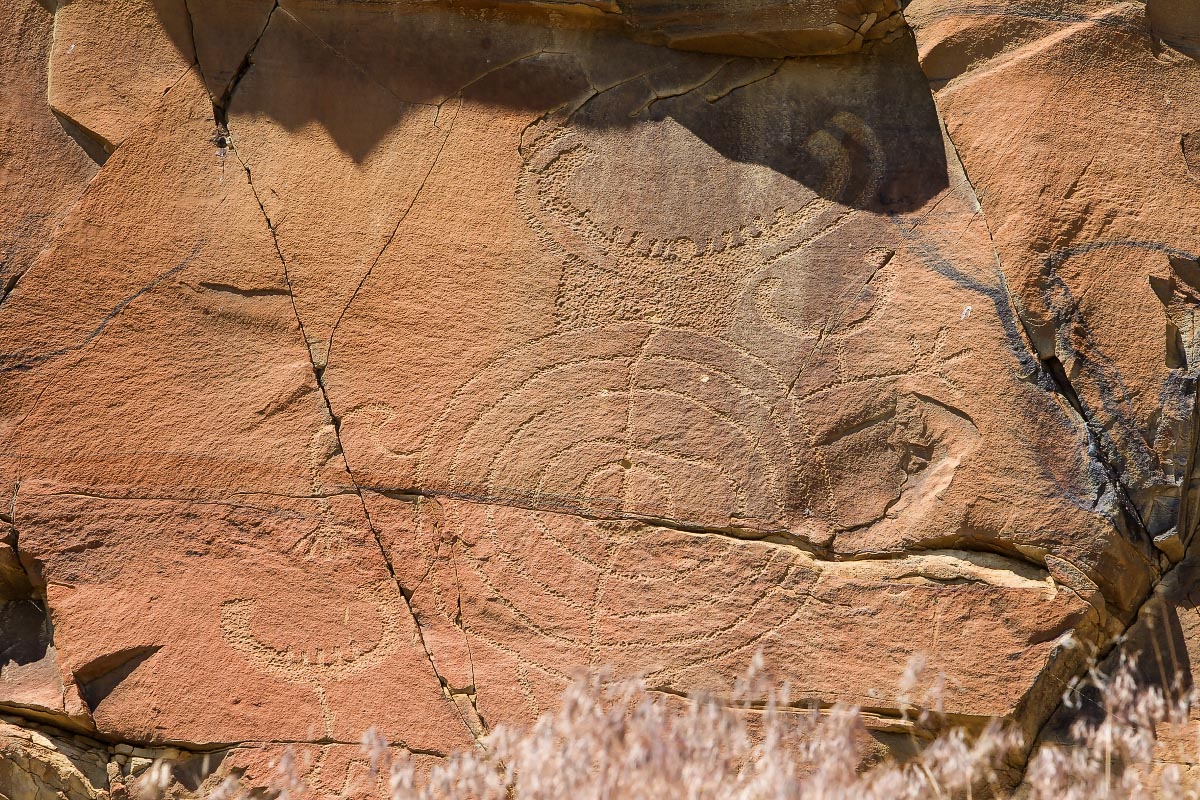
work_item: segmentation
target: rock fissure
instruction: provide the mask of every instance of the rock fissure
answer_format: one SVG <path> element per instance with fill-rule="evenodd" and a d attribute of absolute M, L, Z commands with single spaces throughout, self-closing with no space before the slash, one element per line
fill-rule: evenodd
<path fill-rule="evenodd" d="M 1193 510 L 1191 506 L 1192 482 L 1196 468 L 1197 456 L 1200 451 L 1200 387 L 1195 376 L 1191 380 L 1192 407 L 1191 420 L 1184 473 L 1180 482 L 1179 507 L 1176 516 L 1175 533 L 1180 538 L 1185 554 L 1194 539 L 1198 523 L 1193 521 Z"/>
<path fill-rule="evenodd" d="M 816 557 L 824 554 L 830 560 L 834 560 L 830 549 L 821 547 L 786 529 L 762 529 L 732 526 L 724 527 L 688 523 L 681 520 L 634 513 L 604 514 L 589 510 L 579 505 L 549 503 L 543 498 L 524 502 L 510 494 L 498 495 L 483 495 L 439 489 L 423 489 L 415 487 L 384 487 L 367 485 L 363 488 L 391 497 L 408 498 L 448 499 L 483 505 L 563 514 L 594 522 L 627 522 L 691 533 L 718 535 L 746 541 L 769 541 L 769 537 L 779 537 L 779 541 L 771 543 L 792 548 Z"/>
<path fill-rule="evenodd" d="M 653 74 L 653 69 L 627 77 L 600 88 L 595 86 L 588 77 L 588 91 L 584 96 L 575 100 L 574 107 L 565 115 L 564 126 L 572 123 L 577 114 L 581 113 L 590 103 L 606 93 L 633 82 L 644 79 Z M 524 127 L 518 139 L 520 151 L 523 157 L 527 156 L 526 135 L 532 130 L 547 123 L 555 113 L 559 113 L 570 103 L 568 102 L 533 119 Z"/>
<path fill-rule="evenodd" d="M 358 295 L 400 230 L 403 224 L 416 204 L 429 180 L 441 157 L 462 107 L 461 101 L 449 123 L 436 152 L 433 157 L 416 190 L 412 195 L 387 238 L 367 269 L 356 285 L 354 290 L 339 313 L 331 329 L 325 352 L 326 364 L 333 351 L 334 340 L 338 329 L 346 313 L 353 304 Z"/>
<path fill-rule="evenodd" d="M 1194 563 L 1200 413 L 1189 363 L 1200 362 L 1200 242 L 1186 223 L 1194 206 L 1194 63 L 1182 57 L 1193 31 L 1159 2 L 1046 12 L 932 0 L 756 5 L 651 6 L 640 0 L 554 5 L 190 0 L 175 3 L 17 0 L 15 24 L 0 10 L 0 71 L 15 76 L 0 112 L 0 303 L 0 481 L 10 490 L 0 564 L 0 706 L 80 732 L 95 722 L 94 786 L 124 787 L 168 741 L 252 782 L 289 745 L 313 793 L 336 794 L 365 763 L 352 738 L 369 726 L 424 759 L 474 745 L 493 727 L 531 724 L 582 664 L 643 676 L 667 693 L 732 683 L 754 650 L 797 697 L 864 703 L 879 753 L 920 750 L 905 701 L 883 692 L 918 649 L 948 679 L 947 718 L 975 726 L 994 714 L 1045 740 L 1058 694 L 1121 634 L 1125 653 L 1154 616 L 1171 637 L 1159 672 L 1191 654 L 1191 625 L 1172 621 Z M 9 724 L 0 743 L 42 760 L 58 734 L 21 736 Z"/>
<path fill-rule="evenodd" d="M 903 703 L 900 709 L 878 705 L 879 696 L 863 696 L 857 706 L 869 728 L 889 728 L 896 725 L 901 730 L 932 739 L 938 730 L 959 726 L 972 731 L 979 731 L 995 718 L 985 715 L 974 715 L 939 712 L 911 703 Z M 714 703 L 719 707 L 741 713 L 762 714 L 769 711 L 786 714 L 823 714 L 839 709 L 839 703 L 827 702 L 814 697 L 782 702 L 777 698 L 771 704 L 764 700 L 732 701 L 721 698 L 686 693 L 663 685 L 646 685 L 646 692 L 686 700 L 697 699 L 702 703 Z M 923 724 L 921 718 L 922 712 L 931 712 Z"/>
<path fill-rule="evenodd" d="M 282 9 L 284 14 L 290 19 L 302 27 L 327 50 L 358 73 L 375 87 L 382 90 L 393 97 L 399 102 L 411 105 L 432 107 L 438 104 L 425 103 L 401 97 L 394 92 L 391 87 L 380 81 L 368 72 L 362 65 L 339 50 L 317 33 L 314 29 L 301 19 L 286 9 Z M 277 0 L 275 8 L 280 8 L 279 0 Z"/>
<path fill-rule="evenodd" d="M 361 488 L 356 481 L 341 441 L 340 420 L 334 411 L 323 380 L 323 371 L 312 357 L 302 319 L 296 305 L 288 270 L 288 264 L 280 248 L 275 228 L 254 186 L 250 169 L 242 159 L 235 146 L 230 146 L 246 173 L 247 181 L 254 195 L 270 233 L 282 268 L 298 329 L 310 358 L 310 364 L 314 379 L 321 395 L 325 411 L 332 425 L 338 453 L 363 513 L 393 584 L 415 626 L 415 630 L 431 669 L 448 701 L 458 712 L 465 728 L 477 739 L 476 728 L 462 712 L 461 707 L 455 702 L 448 683 L 438 670 L 433 653 L 425 639 L 419 620 L 408 601 L 387 548 L 382 539 L 379 529 L 373 522 Z"/>
<path fill-rule="evenodd" d="M 1081 639 L 1092 651 L 1065 678 L 1052 671 L 1046 674 L 1060 683 L 1061 688 L 1094 706 L 1096 711 L 1105 711 L 1094 699 L 1078 693 L 1076 683 L 1089 664 L 1100 664 L 1130 647 L 1124 641 L 1139 624 L 1144 612 L 1187 560 L 1181 552 L 1172 556 L 1164 546 L 1155 564 L 1152 558 L 1159 543 L 1152 540 L 1151 522 L 1144 518 L 1142 509 L 1134 501 L 1130 481 L 1136 487 L 1140 473 L 1156 473 L 1153 457 L 1141 457 L 1138 438 L 1149 448 L 1154 431 L 1140 430 L 1132 422 L 1133 412 L 1125 377 L 1119 374 L 1086 377 L 1099 385 L 1100 403 L 1110 423 L 1104 425 L 1091 407 L 1096 387 L 1088 382 L 1083 389 L 1076 387 L 1055 350 L 1062 346 L 1083 371 L 1111 368 L 1107 363 L 1102 368 L 1087 363 L 1092 353 L 1077 352 L 1064 338 L 1064 328 L 1069 328 L 1069 336 L 1082 336 L 1102 359 L 1104 350 L 1094 340 L 1106 332 L 1093 330 L 1098 324 L 1087 317 L 1079 299 L 1089 284 L 1067 286 L 1067 281 L 1055 272 L 1063 258 L 1113 245 L 1111 234 L 1093 242 L 1087 238 L 1090 218 L 1103 212 L 1105 197 L 1095 195 L 1096 181 L 1104 182 L 1111 193 L 1113 175 L 1092 176 L 1113 164 L 1104 148 L 1078 147 L 1074 141 L 1058 158 L 1063 163 L 1061 199 L 1054 209 L 1055 216 L 1064 215 L 1077 195 L 1090 201 L 1063 227 L 1070 243 L 1081 237 L 1085 244 L 1056 250 L 1046 255 L 1035 249 L 1036 258 L 1045 261 L 1043 270 L 1050 278 L 1039 299 L 1050 309 L 1054 331 L 1048 335 L 1032 329 L 1029 317 L 1022 309 L 1018 298 L 1009 291 L 1007 299 L 1019 324 L 1027 349 L 1037 357 L 1034 382 L 1063 399 L 1061 405 L 1078 419 L 1086 437 L 1087 459 L 1098 468 L 1097 493 L 1092 505 L 1098 514 L 1112 518 L 1113 526 L 1126 537 L 1132 534 L 1138 554 L 1145 561 L 1149 587 L 1130 599 L 1131 603 L 1117 603 L 1120 613 L 1099 621 L 1093 632 L 1095 640 Z M 1087 60 L 1070 62 L 1069 69 L 1055 69 L 1046 58 L 1057 50 L 1069 51 L 1072 39 L 1114 39 L 1118 30 L 1142 34 L 1145 23 L 1134 4 L 1120 3 L 1097 13 L 1078 16 L 1070 27 L 1045 34 L 998 57 L 965 67 L 965 75 L 951 83 L 941 80 L 945 97 L 938 98 L 939 116 L 944 115 L 944 105 L 953 109 L 972 150 L 972 158 L 996 172 L 997 153 L 981 154 L 979 131 L 963 115 L 963 107 L 973 105 L 965 88 L 989 98 L 989 83 L 1002 83 L 1005 92 L 1019 92 L 1021 83 L 1040 71 L 1067 73 L 1057 81 L 1051 105 L 1070 104 L 1072 82 L 1088 67 Z M 1180 540 L 1177 546 L 1182 552 L 1195 533 L 1189 506 L 1198 434 L 1196 397 L 1193 391 L 1189 400 L 1189 421 L 1184 427 L 1183 471 L 1178 483 L 1177 507 L 1173 511 L 1174 527 L 1170 532 Z M 1019 205 L 1024 199 L 1008 185 L 997 202 L 1006 216 L 1006 237 L 1028 235 L 1021 214 L 1030 210 Z M 1044 136 L 1046 124 L 1035 115 L 1048 113 L 1044 104 L 1036 104 L 1021 121 L 1016 133 L 1009 135 L 1005 143 L 1007 149 L 1021 144 L 1020 134 L 1029 126 Z M 1023 775 L 1034 747 L 1045 740 L 1051 727 L 1055 725 L 1052 705 L 1030 739 L 1019 767 Z M 917 13 L 917 26 L 926 26 L 930 42 L 937 43 L 938 18 L 922 7 Z M 1124 394 L 1118 399 L 1126 404 L 1118 411 L 1109 411 L 1106 388 L 1115 383 Z M 1000 252 L 986 214 L 982 214 L 999 270 L 1003 273 Z M 1058 196 L 1057 187 L 1048 183 L 1038 186 L 1037 196 Z M 1178 248 L 1142 242 L 1147 250 L 1178 252 Z M 968 170 L 960 154 L 960 146 L 948 138 L 969 182 Z M 1128 439 L 1134 453 L 1123 458 L 1119 438 Z M 1150 281 L 1163 304 L 1167 305 L 1152 271 Z M 1132 476 L 1123 466 L 1128 458 L 1134 460 Z M 1126 424 L 1135 429 L 1130 435 L 1119 428 Z M 1173 366 L 1168 342 L 1167 367 Z M 1105 505 L 1117 511 L 1119 517 L 1105 511 Z M 1070 309 L 1069 314 L 1058 310 L 1063 304 Z M 994 184 L 999 178 L 994 173 L 989 178 Z M 1151 209 L 1139 209 L 1133 216 Z M 1028 188 L 1018 184 L 1018 191 Z M 979 197 L 981 209 L 985 198 Z M 934 61 L 932 50 L 927 57 Z"/>
<path fill-rule="evenodd" d="M 826 567 L 898 563 L 905 559 L 942 558 L 966 564 L 989 562 L 985 568 L 1036 582 L 1044 581 L 1050 574 L 1045 562 L 1015 550 L 1007 551 L 981 546 L 967 539 L 956 540 L 951 544 L 940 542 L 909 542 L 902 550 L 882 551 L 841 552 L 826 548 L 822 548 L 784 531 L 772 531 L 747 528 L 721 528 L 699 525 L 691 525 L 675 520 L 638 515 L 603 515 L 585 512 L 581 509 L 567 510 L 556 507 L 547 511 L 553 514 L 565 514 L 594 522 L 622 522 L 696 536 L 716 538 L 770 546 L 793 552 Z M 484 497 L 433 490 L 428 491 L 383 489 L 367 486 L 366 490 L 406 502 L 422 499 L 438 500 L 447 499 L 502 507 L 540 511 L 537 506 L 520 504 L 508 498 Z"/>
<path fill-rule="evenodd" d="M 480 711 L 478 704 L 478 689 L 475 674 L 475 663 L 470 634 L 465 623 L 462 606 L 462 584 L 459 576 L 457 559 L 453 563 L 456 587 L 457 591 L 454 623 L 461 633 L 467 654 L 470 683 L 465 692 L 459 691 L 460 694 L 465 694 L 480 728 L 480 733 L 485 734 L 489 732 L 489 726 Z M 475 734 L 478 741 L 480 736 Z"/>
<path fill-rule="evenodd" d="M 197 38 L 195 34 L 195 27 L 194 18 L 189 4 L 189 0 L 182 0 L 182 6 L 186 20 L 188 36 L 193 56 L 192 66 L 196 69 L 200 76 L 202 81 L 207 85 L 204 74 L 202 65 L 200 61 L 197 45 Z"/>
<path fill-rule="evenodd" d="M 714 81 L 735 59 L 726 59 L 696 83 L 679 89 L 665 92 L 661 94 L 657 91 L 653 90 L 653 96 L 636 109 L 630 113 L 630 117 L 636 117 L 652 108 L 657 103 L 664 100 L 680 97 L 700 89 Z"/>
<path fill-rule="evenodd" d="M 276 11 L 280 9 L 280 0 L 276 0 L 267 14 L 262 28 L 237 65 L 232 76 L 218 94 L 213 94 L 213 88 L 205 74 L 195 30 L 195 22 L 188 0 L 182 0 L 194 58 L 193 64 L 209 91 L 215 128 L 214 143 L 220 148 L 225 149 L 229 147 L 228 112 L 232 97 L 238 86 L 253 64 L 253 56 L 269 27 Z"/>
<path fill-rule="evenodd" d="M 1087 436 L 1089 456 L 1103 471 L 1120 509 L 1145 544 L 1152 544 L 1153 538 L 1148 531 L 1136 506 L 1131 500 L 1117 469 L 1108 454 L 1113 446 L 1105 434 L 1103 426 L 1094 419 L 1079 396 L 1057 356 L 1051 355 L 1040 359 L 1045 374 L 1058 395 L 1064 398 L 1069 406 L 1075 411 Z M 1097 493 L 1093 507 L 1098 511 L 1105 493 L 1102 485 L 1097 487 Z"/>
<path fill-rule="evenodd" d="M 228 111 L 234 92 L 253 64 L 253 56 L 266 33 L 276 12 L 281 9 L 280 0 L 276 0 L 268 13 L 262 28 L 238 65 L 234 74 L 225 87 L 219 99 L 214 99 L 214 117 L 218 125 L 228 130 Z M 199 56 L 197 52 L 197 64 L 199 64 Z"/>
<path fill-rule="evenodd" d="M 783 58 L 775 61 L 775 64 L 767 74 L 753 78 L 744 82 L 727 87 L 719 93 L 705 97 L 705 101 L 711 104 L 714 104 L 728 97 L 738 91 L 761 82 L 766 81 L 776 76 L 789 59 Z"/>
<path fill-rule="evenodd" d="M 1055 393 L 1064 398 L 1079 418 L 1088 439 L 1088 455 L 1103 471 L 1116 498 L 1117 504 L 1144 544 L 1153 544 L 1151 536 L 1108 454 L 1103 429 L 1089 414 L 1057 357 L 1052 354 L 1043 357 L 1037 350 L 1025 316 L 1021 311 L 1017 300 L 1008 289 L 1007 282 L 1002 282 L 1008 302 L 1021 326 L 1022 338 L 1029 353 L 1035 357 L 1046 380 L 1035 380 L 1040 385 L 1048 384 L 1054 387 Z M 978 193 L 944 121 L 939 119 L 939 124 L 968 186 L 978 205 L 980 217 L 983 222 L 999 274 L 1004 275 L 1002 259 L 983 205 L 983 196 Z M 1125 527 L 1114 520 L 1120 530 Z"/>
<path fill-rule="evenodd" d="M 81 341 L 49 350 L 35 355 L 29 355 L 19 352 L 11 354 L 0 354 L 0 374 L 17 371 L 24 371 L 66 355 L 84 350 L 104 334 L 106 329 L 129 305 L 187 268 L 205 243 L 200 241 L 193 247 L 192 251 L 174 266 L 164 272 L 136 291 L 124 298 L 105 314 L 95 327 L 84 335 Z"/>

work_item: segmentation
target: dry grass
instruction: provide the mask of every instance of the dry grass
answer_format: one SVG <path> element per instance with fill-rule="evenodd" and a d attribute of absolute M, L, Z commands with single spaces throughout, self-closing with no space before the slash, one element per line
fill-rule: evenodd
<path fill-rule="evenodd" d="M 1005 765 L 1022 762 L 1025 744 L 1012 728 L 997 720 L 972 735 L 960 728 L 946 728 L 907 763 L 887 761 L 865 768 L 861 748 L 864 720 L 858 709 L 844 706 L 808 711 L 791 704 L 787 687 L 775 688 L 756 661 L 727 698 L 700 696 L 684 701 L 647 690 L 639 681 L 610 681 L 604 674 L 581 678 L 564 693 L 559 710 L 544 715 L 529 729 L 496 728 L 477 749 L 456 753 L 424 775 L 376 733 L 369 731 L 362 741 L 376 791 L 391 800 L 835 800 L 892 800 L 1012 795 L 997 779 Z M 1155 731 L 1165 724 L 1186 724 L 1189 701 L 1169 702 L 1161 689 L 1138 686 L 1132 664 L 1122 660 L 1108 677 L 1095 670 L 1067 698 L 1080 712 L 1067 744 L 1041 746 L 1034 754 L 1017 797 L 1033 800 L 1200 797 L 1200 787 L 1188 784 L 1181 770 L 1154 764 Z M 915 706 L 910 696 L 923 668 L 918 660 L 906 672 L 898 696 L 919 723 L 938 723 L 940 709 L 936 695 Z M 281 761 L 272 791 L 281 800 L 319 797 L 307 789 L 290 754 Z M 142 776 L 139 786 L 144 797 L 161 796 L 170 783 L 170 766 L 158 764 Z M 249 798 L 232 777 L 208 796 L 214 800 Z M 1087 713 L 1078 699 L 1087 697 L 1093 713 Z"/>

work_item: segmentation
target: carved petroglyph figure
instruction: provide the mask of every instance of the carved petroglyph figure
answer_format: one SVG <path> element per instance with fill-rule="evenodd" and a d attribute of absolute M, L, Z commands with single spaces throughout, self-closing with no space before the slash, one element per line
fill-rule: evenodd
<path fill-rule="evenodd" d="M 288 549 L 288 554 L 298 554 L 307 561 L 338 553 L 345 549 L 354 536 L 353 528 L 346 523 L 338 520 L 329 496 L 336 488 L 327 485 L 323 473 L 331 460 L 341 460 L 340 444 L 335 427 L 331 423 L 320 427 L 311 438 L 308 450 L 312 490 L 319 513 L 319 523 Z"/>
<path fill-rule="evenodd" d="M 321 642 L 271 641 L 272 632 L 283 628 L 270 625 L 270 616 L 276 614 L 294 614 L 296 609 L 270 608 L 265 622 L 255 623 L 266 604 L 261 600 L 237 599 L 223 603 L 221 613 L 221 631 L 226 642 L 262 672 L 287 682 L 311 686 L 322 710 L 325 736 L 332 735 L 333 714 L 325 698 L 326 684 L 368 670 L 381 664 L 398 646 L 399 621 L 395 607 L 396 587 L 390 580 L 359 589 L 341 611 L 341 626 L 337 620 L 321 628 Z M 299 600 L 291 598 L 287 601 L 294 605 Z"/>
<path fill-rule="evenodd" d="M 888 304 L 898 277 L 891 249 L 870 246 L 850 256 L 862 261 L 846 275 L 867 274 L 863 284 L 841 287 L 838 308 L 813 306 L 810 282 L 852 283 L 847 277 L 813 276 L 819 265 L 806 263 L 807 251 L 853 219 L 881 182 L 882 145 L 870 127 L 852 112 L 837 112 L 803 143 L 821 180 L 817 193 L 763 166 L 736 164 L 712 150 L 703 151 L 698 165 L 680 165 L 679 189 L 659 184 L 637 188 L 649 197 L 633 209 L 593 188 L 614 185 L 610 173 L 628 169 L 628 181 L 638 181 L 632 159 L 645 160 L 649 150 L 696 152 L 694 134 L 669 118 L 622 130 L 619 143 L 633 154 L 626 159 L 603 130 L 550 123 L 530 137 L 516 193 L 528 223 L 564 262 L 559 295 L 559 331 L 497 358 L 457 390 L 430 431 L 417 471 L 418 483 L 444 486 L 464 496 L 513 501 L 531 506 L 801 532 L 812 540 L 824 540 L 839 516 L 824 454 L 829 445 L 806 421 L 800 401 L 852 380 L 839 363 L 839 346 L 876 323 Z M 677 195 L 688 192 L 703 207 L 703 187 L 726 177 L 743 191 L 748 183 L 762 188 L 748 203 L 757 210 L 740 225 L 715 227 L 703 208 L 686 208 Z M 829 381 L 817 387 L 796 386 L 796 352 L 835 362 Z M 893 377 L 933 374 L 942 358 L 942 343 L 914 343 L 914 361 Z M 850 168 L 860 152 L 867 154 L 867 170 Z"/>
<path fill-rule="evenodd" d="M 763 165 L 738 163 L 697 142 L 695 134 L 669 117 L 614 131 L 543 120 L 525 135 L 516 195 L 527 223 L 562 261 L 556 330 L 493 359 L 454 392 L 417 449 L 399 449 L 386 445 L 386 425 L 399 412 L 381 403 L 350 410 L 344 418 L 364 430 L 376 456 L 412 464 L 414 484 L 473 500 L 510 502 L 534 508 L 785 531 L 817 543 L 897 508 L 900 488 L 911 483 L 912 452 L 942 451 L 910 431 L 917 428 L 904 414 L 864 410 L 865 423 L 850 422 L 850 440 L 807 420 L 828 414 L 820 405 L 863 380 L 906 381 L 934 396 L 957 390 L 946 370 L 962 353 L 947 353 L 941 334 L 932 343 L 910 338 L 908 355 L 890 373 L 862 376 L 846 363 L 847 347 L 882 323 L 901 276 L 895 249 L 856 243 L 853 225 L 879 189 L 884 153 L 879 137 L 859 116 L 839 110 L 802 142 L 815 177 L 812 189 Z M 867 504 L 841 487 L 826 459 L 851 443 L 892 453 L 869 463 L 888 490 Z M 659 182 L 633 186 L 637 206 L 597 190 L 623 179 L 638 183 L 637 164 L 677 152 L 699 153 L 697 164 L 679 164 L 678 187 Z M 727 184 L 744 193 L 752 185 L 743 222 L 730 226 L 703 208 L 705 191 L 721 192 Z M 843 248 L 833 260 L 827 254 L 831 242 Z M 837 510 L 843 502 L 859 507 L 855 514 Z M 894 407 L 925 406 L 896 398 Z"/>
<path fill-rule="evenodd" d="M 711 521 L 720 518 L 784 528 L 802 437 L 782 376 L 748 352 L 719 338 L 690 330 L 631 322 L 550 335 L 496 361 L 457 391 L 431 432 L 420 476 L 443 476 L 462 492 L 487 497 L 517 497 L 535 506 Z"/>
<path fill-rule="evenodd" d="M 616 134 L 570 125 L 544 124 L 523 148 L 525 162 L 516 193 L 527 222 L 563 261 L 558 313 L 561 321 L 575 327 L 607 318 L 638 319 L 719 333 L 728 323 L 729 285 L 757 266 L 772 263 L 833 230 L 874 192 L 880 179 L 877 167 L 863 179 L 852 171 L 850 142 L 876 165 L 883 159 L 881 145 L 870 127 L 853 113 L 840 112 L 805 140 L 804 147 L 821 179 L 815 192 L 765 166 L 737 164 L 708 147 L 696 147 L 696 136 L 671 118 L 647 122 Z M 717 222 L 727 217 L 706 206 L 708 192 L 724 205 L 746 206 L 745 217 L 731 225 Z M 646 163 L 671 163 L 674 185 L 662 185 L 641 177 Z M 589 187 L 610 185 L 632 183 L 638 199 L 599 195 Z M 675 164 L 671 153 L 689 152 L 688 161 Z M 722 189 L 744 194 L 721 197 Z"/>
<path fill-rule="evenodd" d="M 421 602 L 443 619 L 452 619 L 476 645 L 512 658 L 517 666 L 516 687 L 534 715 L 543 710 L 533 683 L 550 676 L 560 685 L 569 681 L 574 666 L 612 666 L 653 653 L 653 662 L 644 664 L 653 679 L 677 670 L 702 668 L 726 659 L 745 662 L 766 632 L 787 625 L 802 613 L 804 594 L 818 576 L 769 547 L 748 551 L 745 543 L 717 537 L 703 539 L 665 530 L 650 530 L 629 521 L 587 521 L 582 529 L 574 517 L 506 506 L 424 502 L 415 511 L 417 537 L 430 547 L 423 555 L 429 564 L 421 589 Z M 660 593 L 671 583 L 681 584 L 672 601 L 646 607 L 637 600 Z M 462 597 L 488 598 L 488 602 L 457 608 Z M 721 630 L 712 630 L 703 620 L 721 618 Z M 500 629 L 521 633 L 511 637 L 497 636 Z M 744 576 L 744 580 L 723 580 L 729 573 Z M 542 643 L 530 649 L 528 636 Z"/>

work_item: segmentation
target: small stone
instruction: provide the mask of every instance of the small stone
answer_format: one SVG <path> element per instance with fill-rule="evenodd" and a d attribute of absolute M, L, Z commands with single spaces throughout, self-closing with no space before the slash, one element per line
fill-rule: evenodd
<path fill-rule="evenodd" d="M 1169 557 L 1172 562 L 1178 562 L 1183 558 L 1185 549 L 1181 538 L 1178 533 L 1177 529 L 1173 527 L 1169 530 L 1157 536 L 1153 540 L 1154 546 Z"/>

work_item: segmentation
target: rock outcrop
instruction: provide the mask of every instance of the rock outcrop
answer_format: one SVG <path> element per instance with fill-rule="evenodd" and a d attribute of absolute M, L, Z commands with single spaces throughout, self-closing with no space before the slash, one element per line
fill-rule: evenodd
<path fill-rule="evenodd" d="M 967 726 L 1008 715 L 1033 739 L 1053 713 L 1066 683 L 1138 619 L 1148 596 L 1177 595 L 1200 514 L 1195 482 L 1200 283 L 1200 11 L 1192 0 L 980 3 L 945 0 L 807 0 L 803 2 L 344 2 L 320 0 L 76 0 L 53 9 L 33 0 L 8 0 L 1 12 L 0 203 L 0 471 L 7 531 L 0 561 L 0 706 L 25 728 L 0 728 L 0 744 L 24 777 L 0 771 L 0 790 L 14 799 L 53 789 L 70 798 L 116 797 L 151 758 L 167 754 L 189 792 L 237 772 L 256 780 L 291 746 L 313 788 L 334 797 L 371 793 L 357 739 L 369 725 L 419 760 L 443 757 L 500 723 L 525 723 L 549 706 L 577 668 L 610 665 L 671 693 L 726 686 L 759 650 L 802 702 L 851 702 L 869 709 L 881 744 L 914 730 L 893 688 L 914 653 L 946 673 L 948 717 Z"/>

